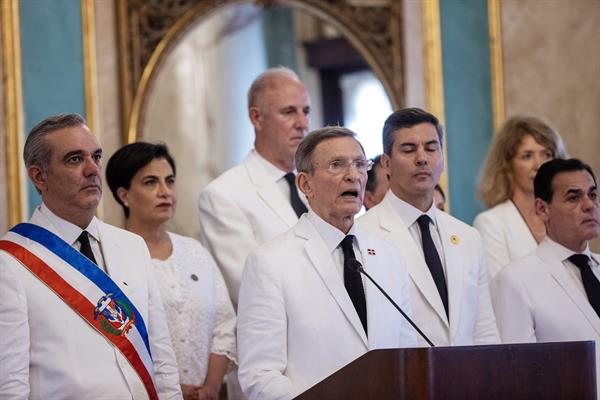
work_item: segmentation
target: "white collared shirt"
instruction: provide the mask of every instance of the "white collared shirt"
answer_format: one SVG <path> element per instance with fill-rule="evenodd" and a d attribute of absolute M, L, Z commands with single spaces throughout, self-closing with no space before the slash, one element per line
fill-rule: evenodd
<path fill-rule="evenodd" d="M 392 207 L 407 227 L 410 233 L 421 253 L 424 257 L 422 242 L 421 231 L 417 219 L 424 214 L 428 215 L 431 219 L 433 225 L 433 229 L 430 223 L 430 230 L 431 236 L 441 261 L 444 272 L 446 276 L 446 265 L 439 227 L 437 221 L 437 213 L 438 211 L 433 201 L 429 209 L 424 213 L 420 210 L 410 204 L 399 198 L 390 190 L 391 196 L 388 196 Z"/>
<path fill-rule="evenodd" d="M 340 246 L 341 241 L 348 235 L 354 235 L 353 248 L 356 258 L 361 264 L 363 263 L 362 254 L 358 245 L 359 238 L 356 234 L 354 224 L 347 234 L 344 233 L 324 220 L 311 209 L 309 209 L 307 216 L 309 220 L 318 232 L 331 256 L 338 273 L 343 283 L 344 280 L 344 257 L 342 249 Z"/>
<path fill-rule="evenodd" d="M 77 250 L 80 251 L 81 244 L 77 240 L 83 230 L 79 227 L 72 223 L 63 219 L 55 214 L 42 202 L 40 207 L 40 211 L 51 223 L 58 230 L 58 236 Z M 100 246 L 99 236 L 96 217 L 93 217 L 89 225 L 85 229 L 88 233 L 92 250 L 98 266 L 106 272 L 106 270 Z"/>
<path fill-rule="evenodd" d="M 267 160 L 255 149 L 251 151 L 256 155 L 260 165 L 264 168 L 267 173 L 273 180 L 277 185 L 289 203 L 291 197 L 290 194 L 290 186 L 287 181 L 284 177 L 287 172 L 283 171 L 273 164 Z M 303 194 L 298 190 L 299 197 L 308 208 L 307 200 Z M 295 175 L 297 171 L 293 171 Z"/>
<path fill-rule="evenodd" d="M 561 261 L 566 270 L 582 293 L 587 296 L 583 282 L 580 269 L 568 259 L 571 255 L 578 254 L 583 254 L 588 256 L 591 261 L 590 267 L 596 278 L 600 280 L 600 262 L 592 254 L 589 248 L 589 243 L 582 253 L 577 253 L 554 241 L 547 236 L 543 240 L 547 242 L 553 252 Z"/>

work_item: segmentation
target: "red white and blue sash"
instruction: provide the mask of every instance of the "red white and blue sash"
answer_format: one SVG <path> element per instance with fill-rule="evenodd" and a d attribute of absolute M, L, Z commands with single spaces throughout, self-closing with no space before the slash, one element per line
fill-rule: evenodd
<path fill-rule="evenodd" d="M 37 277 L 67 304 L 111 343 L 118 348 L 128 360 L 141 379 L 151 399 L 158 399 L 154 383 L 153 366 L 147 331 L 143 318 L 134 305 L 110 277 L 87 258 L 53 233 L 37 225 L 22 223 L 12 228 L 0 242 L 0 249 L 9 253 Z"/>

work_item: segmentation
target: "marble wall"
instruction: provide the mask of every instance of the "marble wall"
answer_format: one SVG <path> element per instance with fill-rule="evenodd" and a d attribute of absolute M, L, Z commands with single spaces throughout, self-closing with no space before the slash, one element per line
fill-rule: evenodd
<path fill-rule="evenodd" d="M 590 164 L 596 173 L 600 175 L 600 132 L 600 49 L 598 45 L 600 41 L 600 2 L 596 0 L 559 1 L 541 0 L 501 0 L 505 100 L 507 116 L 524 113 L 537 115 L 546 118 L 562 135 L 570 156 L 580 158 Z M 600 251 L 600 239 L 594 243 L 594 249 Z"/>

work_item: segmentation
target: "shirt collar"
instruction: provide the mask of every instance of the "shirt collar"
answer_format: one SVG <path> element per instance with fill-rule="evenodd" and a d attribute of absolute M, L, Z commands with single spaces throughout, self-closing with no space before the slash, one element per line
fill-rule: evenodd
<path fill-rule="evenodd" d="M 335 227 L 324 220 L 311 209 L 308 210 L 307 217 L 319 234 L 323 240 L 329 253 L 332 253 L 339 245 L 342 240 L 348 235 L 354 235 L 358 243 L 355 232 L 355 225 L 354 223 L 347 235 Z"/>
<path fill-rule="evenodd" d="M 594 259 L 591 252 L 588 244 L 582 253 L 577 253 L 570 249 L 556 242 L 551 239 L 546 235 L 543 241 L 547 242 L 554 254 L 556 254 L 562 262 L 568 259 L 571 255 L 578 254 L 583 254 L 587 256 L 591 259 Z"/>
<path fill-rule="evenodd" d="M 388 196 L 390 203 L 392 207 L 396 212 L 404 223 L 407 228 L 413 225 L 421 215 L 425 214 L 429 216 L 433 222 L 434 225 L 437 225 L 436 221 L 437 209 L 435 206 L 433 200 L 429 209 L 424 213 L 420 210 L 407 202 L 403 200 L 398 197 L 390 190 Z"/>
<path fill-rule="evenodd" d="M 272 178 L 275 182 L 281 179 L 286 173 L 286 172 L 280 169 L 262 156 L 255 148 L 251 151 L 256 155 L 260 165 L 262 165 L 268 176 Z"/>
<path fill-rule="evenodd" d="M 42 202 L 40 207 L 40 211 L 50 222 L 56 229 L 60 237 L 67 243 L 72 244 L 77 240 L 83 230 L 76 225 L 58 216 L 54 213 Z M 93 217 L 90 223 L 85 229 L 91 237 L 100 243 L 96 216 Z"/>

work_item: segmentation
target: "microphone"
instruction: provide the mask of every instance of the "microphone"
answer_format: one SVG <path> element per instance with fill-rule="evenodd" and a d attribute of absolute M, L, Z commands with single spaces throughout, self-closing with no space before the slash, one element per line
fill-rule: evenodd
<path fill-rule="evenodd" d="M 350 259 L 345 263 L 346 267 L 358 272 L 366 276 L 393 305 L 411 325 L 419 334 L 431 347 L 436 347 L 430 340 L 419 328 L 411 319 L 397 304 L 386 292 L 364 269 L 359 261 L 355 259 Z"/>

